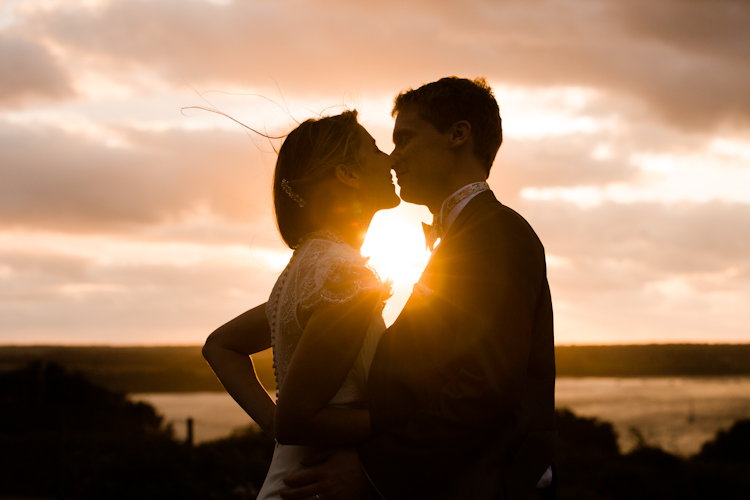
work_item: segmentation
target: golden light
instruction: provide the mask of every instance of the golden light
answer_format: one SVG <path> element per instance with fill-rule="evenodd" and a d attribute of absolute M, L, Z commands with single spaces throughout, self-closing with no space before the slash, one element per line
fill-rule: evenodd
<path fill-rule="evenodd" d="M 403 210 L 399 209 L 385 211 L 377 214 L 371 225 L 362 250 L 363 255 L 370 257 L 370 264 L 384 280 L 389 279 L 393 281 L 393 296 L 389 300 L 384 311 L 384 317 L 387 324 L 391 324 L 402 308 L 411 293 L 413 285 L 417 282 L 429 259 L 431 253 L 426 250 L 423 233 L 419 221 L 412 217 L 404 217 Z"/>

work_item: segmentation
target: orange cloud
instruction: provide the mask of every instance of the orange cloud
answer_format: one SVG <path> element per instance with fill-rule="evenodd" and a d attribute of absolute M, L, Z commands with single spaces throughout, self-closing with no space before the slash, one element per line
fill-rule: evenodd
<path fill-rule="evenodd" d="M 28 227 L 89 232 L 121 230 L 130 226 L 151 225 L 180 218 L 200 210 L 207 211 L 227 220 L 249 223 L 270 216 L 271 165 L 262 164 L 256 145 L 244 134 L 213 131 L 186 131 L 146 132 L 123 128 L 116 130 L 126 146 L 110 147 L 100 141 L 50 127 L 14 126 L 0 125 L 0 142 L 13 146 L 0 149 L 0 174 L 4 180 L 0 187 L 0 224 L 9 227 Z"/>
<path fill-rule="evenodd" d="M 32 41 L 0 32 L 0 107 L 17 108 L 23 105 L 35 102 L 69 98 L 75 95 L 70 84 L 70 78 L 51 54 L 38 44 Z"/>
<path fill-rule="evenodd" d="M 198 1 L 170 0 L 147 2 L 116 0 L 100 6 L 41 11 L 28 16 L 28 32 L 59 44 L 76 57 L 89 59 L 103 70 L 115 72 L 148 68 L 170 81 L 212 86 L 244 86 L 269 88 L 269 76 L 278 81 L 285 92 L 340 95 L 347 91 L 392 92 L 451 74 L 488 76 L 491 81 L 530 86 L 590 86 L 605 94 L 635 97 L 648 105 L 656 117 L 687 129 L 710 129 L 727 121 L 747 125 L 750 121 L 750 97 L 745 84 L 750 76 L 747 29 L 750 7 L 745 1 L 713 2 L 710 7 L 692 2 L 616 2 L 612 0 L 556 2 L 474 2 L 461 5 L 445 2 L 407 4 L 385 3 L 375 9 L 343 2 L 307 2 L 303 3 L 237 2 L 222 4 Z"/>
<path fill-rule="evenodd" d="M 388 132 L 387 103 L 399 90 L 448 75 L 486 76 L 500 94 L 507 138 L 489 181 L 502 201 L 521 212 L 537 230 L 548 251 L 559 341 L 747 341 L 750 262 L 748 204 L 724 202 L 719 188 L 704 202 L 659 202 L 601 203 L 584 209 L 570 202 L 523 198 L 522 189 L 601 189 L 620 184 L 636 190 L 685 178 L 685 158 L 711 163 L 706 169 L 738 172 L 747 167 L 747 126 L 750 120 L 749 4 L 736 0 L 706 3 L 680 0 L 616 2 L 612 0 L 428 2 L 385 1 L 370 4 L 332 0 L 306 2 L 166 0 L 113 0 L 106 2 L 23 3 L 15 23 L 0 29 L 0 212 L 0 277 L 4 289 L 0 312 L 0 340 L 116 343 L 200 341 L 213 327 L 265 299 L 279 269 L 265 261 L 283 258 L 271 215 L 270 182 L 273 163 L 240 128 L 226 130 L 210 116 L 179 117 L 180 107 L 198 103 L 183 92 L 186 83 L 200 90 L 252 92 L 301 104 L 315 112 L 342 101 L 374 105 L 384 118 L 373 126 L 384 150 Z M 637 157 L 670 157 L 669 172 L 648 171 Z M 238 110 L 263 125 L 265 117 L 247 99 L 227 105 Z M 396 216 L 418 229 L 423 211 L 403 205 Z M 688 186 L 677 193 L 676 199 L 700 199 Z M 712 150 L 711 143 L 735 145 Z M 570 97 L 575 103 L 554 107 Z"/>

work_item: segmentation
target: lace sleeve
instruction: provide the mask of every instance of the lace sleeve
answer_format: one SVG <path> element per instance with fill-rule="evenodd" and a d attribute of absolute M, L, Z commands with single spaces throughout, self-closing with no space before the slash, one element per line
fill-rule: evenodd
<path fill-rule="evenodd" d="M 300 257 L 297 280 L 297 304 L 303 310 L 310 310 L 324 303 L 345 303 L 363 292 L 379 291 L 384 301 L 390 296 L 389 285 L 382 282 L 375 271 L 367 265 L 368 259 L 362 256 L 357 250 L 346 244 L 324 240 L 313 240 L 308 243 L 305 254 Z"/>

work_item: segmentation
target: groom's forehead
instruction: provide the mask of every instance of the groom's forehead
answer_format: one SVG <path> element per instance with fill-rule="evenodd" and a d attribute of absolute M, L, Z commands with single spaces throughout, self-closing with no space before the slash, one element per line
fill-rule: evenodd
<path fill-rule="evenodd" d="M 396 139 L 398 135 L 427 129 L 433 125 L 430 122 L 421 117 L 420 113 L 415 109 L 409 109 L 400 112 L 397 114 L 394 126 L 393 135 L 394 139 Z"/>

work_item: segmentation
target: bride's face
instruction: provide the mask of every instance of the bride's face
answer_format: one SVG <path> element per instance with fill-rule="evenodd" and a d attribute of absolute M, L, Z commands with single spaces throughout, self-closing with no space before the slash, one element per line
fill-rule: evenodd
<path fill-rule="evenodd" d="M 392 161 L 389 155 L 383 152 L 378 148 L 374 139 L 364 128 L 360 126 L 360 146 L 358 151 L 360 186 L 359 191 L 361 202 L 373 211 L 392 208 L 396 207 L 401 201 L 396 194 L 391 174 Z"/>

